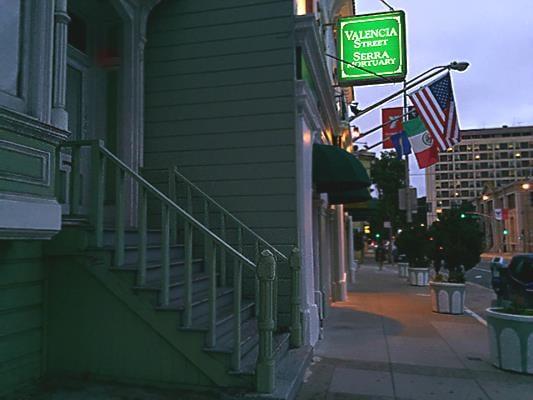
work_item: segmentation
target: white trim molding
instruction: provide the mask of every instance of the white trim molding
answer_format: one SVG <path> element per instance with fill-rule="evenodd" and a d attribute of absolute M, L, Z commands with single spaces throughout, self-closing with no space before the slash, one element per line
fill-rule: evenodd
<path fill-rule="evenodd" d="M 0 240 L 9 239 L 27 240 L 36 239 L 51 239 L 61 228 L 61 207 L 58 202 L 52 199 L 48 199 L 26 196 L 0 193 Z"/>
<path fill-rule="evenodd" d="M 302 48 L 302 53 L 316 86 L 316 96 L 311 97 L 314 99 L 321 116 L 327 127 L 329 127 L 335 135 L 340 134 L 340 120 L 335 103 L 335 94 L 332 85 L 332 78 L 329 73 L 326 64 L 323 49 L 324 47 L 315 18 L 312 16 L 297 16 L 295 25 L 296 45 Z"/>

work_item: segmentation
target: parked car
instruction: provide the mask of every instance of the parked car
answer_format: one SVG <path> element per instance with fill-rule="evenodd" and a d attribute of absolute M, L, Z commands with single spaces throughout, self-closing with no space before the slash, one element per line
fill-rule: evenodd
<path fill-rule="evenodd" d="M 506 274 L 506 270 L 508 265 L 504 258 L 500 256 L 496 256 L 491 259 L 490 263 L 491 275 L 491 284 L 493 289 L 498 296 L 504 296 L 503 292 L 505 289 L 502 284 L 502 276 Z"/>
<path fill-rule="evenodd" d="M 506 273 L 502 277 L 502 284 L 505 288 L 504 293 L 504 298 L 511 301 L 520 306 L 528 308 L 533 308 L 533 253 L 528 253 L 514 256 L 506 269 Z"/>

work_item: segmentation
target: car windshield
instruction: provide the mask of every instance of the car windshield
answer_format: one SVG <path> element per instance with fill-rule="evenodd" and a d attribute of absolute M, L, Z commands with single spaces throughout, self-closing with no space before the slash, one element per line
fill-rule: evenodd
<path fill-rule="evenodd" d="M 512 273 L 515 277 L 517 279 L 525 283 L 533 282 L 533 258 L 529 257 L 517 257 L 512 260 L 510 267 Z"/>

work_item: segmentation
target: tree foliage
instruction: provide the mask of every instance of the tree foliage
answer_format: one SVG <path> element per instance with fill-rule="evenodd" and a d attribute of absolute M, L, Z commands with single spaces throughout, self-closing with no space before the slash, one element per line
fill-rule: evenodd
<path fill-rule="evenodd" d="M 435 252 L 439 251 L 449 271 L 449 281 L 453 281 L 460 282 L 464 281 L 463 270 L 465 271 L 470 269 L 479 263 L 482 250 L 483 237 L 482 232 L 478 224 L 472 215 L 467 214 L 465 206 L 446 210 L 440 217 L 440 221 L 435 222 L 430 229 L 430 234 L 433 239 L 433 256 L 435 256 Z"/>
<path fill-rule="evenodd" d="M 398 251 L 402 254 L 405 254 L 411 267 L 428 267 L 428 257 L 430 246 L 429 236 L 425 227 L 416 226 L 412 226 L 403 230 L 398 237 L 396 243 L 398 247 Z"/>

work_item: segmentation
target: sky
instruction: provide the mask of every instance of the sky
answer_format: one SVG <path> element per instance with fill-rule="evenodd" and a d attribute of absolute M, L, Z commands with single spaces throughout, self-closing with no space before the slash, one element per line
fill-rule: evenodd
<path fill-rule="evenodd" d="M 464 72 L 452 72 L 452 80 L 461 129 L 533 125 L 533 0 L 509 0 L 505 1 L 487 0 L 386 0 L 394 9 L 405 11 L 407 30 L 408 79 L 436 65 L 445 65 L 452 61 L 469 61 L 470 67 Z M 356 97 L 361 109 L 400 89 L 402 84 L 356 87 Z M 410 156 L 411 184 L 418 188 L 418 197 L 425 196 L 424 171 L 418 169 L 414 156 Z M 378 0 L 356 0 L 357 14 L 387 11 L 386 7 Z M 377 110 L 354 121 L 363 132 L 381 123 L 381 112 Z M 377 131 L 358 142 L 370 145 L 381 141 L 381 131 Z M 388 103 L 386 107 L 402 105 L 399 100 Z M 376 153 L 380 153 L 381 147 L 375 147 Z"/>

